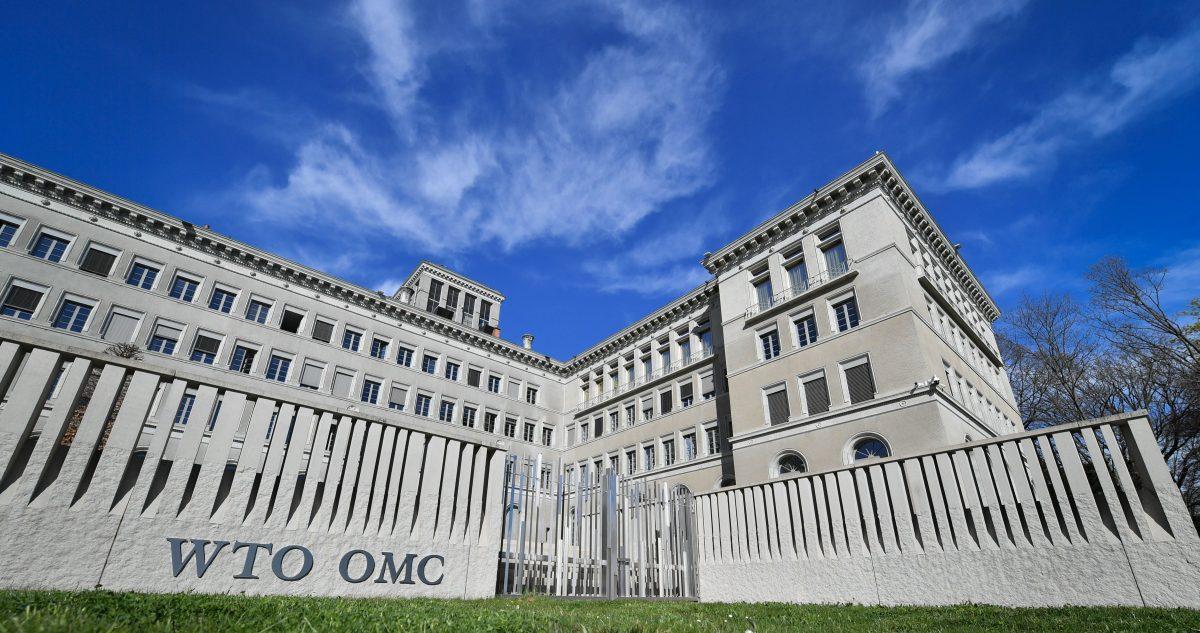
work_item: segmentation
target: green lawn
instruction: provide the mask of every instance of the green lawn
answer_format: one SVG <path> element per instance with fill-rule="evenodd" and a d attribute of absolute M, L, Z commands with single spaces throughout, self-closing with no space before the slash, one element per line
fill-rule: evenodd
<path fill-rule="evenodd" d="M 422 599 L 404 600 L 348 600 L 344 599 L 140 594 L 0 591 L 0 631 L 197 631 L 242 630 L 246 631 L 351 630 L 433 631 L 457 630 L 616 631 L 707 631 L 952 630 L 1081 630 L 1085 631 L 1200 630 L 1200 611 L 1116 608 L 1017 609 L 975 606 L 939 608 L 891 608 L 847 606 L 739 605 L 672 602 L 562 600 L 534 598 L 463 601 Z"/>

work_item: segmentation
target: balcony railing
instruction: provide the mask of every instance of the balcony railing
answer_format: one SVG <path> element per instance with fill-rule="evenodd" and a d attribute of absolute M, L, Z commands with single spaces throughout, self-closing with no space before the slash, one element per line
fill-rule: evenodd
<path fill-rule="evenodd" d="M 693 353 L 669 365 L 658 369 L 629 383 L 616 387 L 586 400 L 576 407 L 573 411 L 583 411 L 608 400 L 635 390 L 642 386 L 713 356 L 714 352 L 713 347 L 704 347 L 699 352 Z"/>
<path fill-rule="evenodd" d="M 849 273 L 852 269 L 853 260 L 846 262 L 840 266 L 822 271 L 806 280 L 801 284 L 794 284 L 790 287 L 764 300 L 754 303 L 746 310 L 745 318 L 750 318 L 760 313 L 765 312 L 798 296 L 805 294 Z"/>

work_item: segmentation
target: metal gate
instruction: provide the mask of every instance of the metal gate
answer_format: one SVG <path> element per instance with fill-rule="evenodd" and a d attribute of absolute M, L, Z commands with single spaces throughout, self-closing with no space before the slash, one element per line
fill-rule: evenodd
<path fill-rule="evenodd" d="M 696 597 L 695 568 L 694 509 L 692 495 L 685 487 L 668 488 L 668 484 L 624 481 L 610 469 L 590 477 L 579 473 L 563 474 L 558 464 L 510 455 L 506 469 L 503 529 L 497 580 L 497 595 L 539 594 L 544 595 L 613 598 L 625 597 L 692 598 Z"/>

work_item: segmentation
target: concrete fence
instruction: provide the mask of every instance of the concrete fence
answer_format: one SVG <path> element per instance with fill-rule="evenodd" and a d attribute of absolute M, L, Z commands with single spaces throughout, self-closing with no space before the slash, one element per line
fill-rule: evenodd
<path fill-rule="evenodd" d="M 697 495 L 700 599 L 707 601 L 767 601 L 886 604 L 947 604 L 971 602 L 1021 606 L 1107 604 L 1200 607 L 1200 539 L 1143 415 L 1133 414 L 975 442 L 924 455 L 879 460 L 847 468 Z"/>
<path fill-rule="evenodd" d="M 0 393 L 5 395 L 0 421 L 0 586 L 38 588 L 271 593 L 334 595 L 482 597 L 494 595 L 505 450 L 441 434 L 398 427 L 382 416 L 348 415 L 345 406 L 321 408 L 318 396 L 293 402 L 276 396 L 287 389 L 264 386 L 263 394 L 235 388 L 154 369 L 155 364 L 74 350 L 60 351 L 12 339 L 0 341 Z"/>

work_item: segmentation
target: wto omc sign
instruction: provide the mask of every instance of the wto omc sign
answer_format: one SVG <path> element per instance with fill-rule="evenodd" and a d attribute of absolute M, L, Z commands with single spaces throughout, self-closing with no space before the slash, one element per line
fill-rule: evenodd
<path fill-rule="evenodd" d="M 312 572 L 315 562 L 312 551 L 301 545 L 291 544 L 279 547 L 272 543 L 173 538 L 168 537 L 173 577 L 179 577 L 193 562 L 196 578 L 203 578 L 214 561 L 219 557 L 241 557 L 241 572 L 232 577 L 239 580 L 258 580 L 269 564 L 270 571 L 278 580 L 289 582 L 301 581 Z M 345 582 L 356 584 L 371 581 L 375 583 L 439 585 L 443 579 L 444 556 L 435 554 L 422 556 L 411 552 L 400 556 L 390 552 L 382 552 L 377 555 L 362 549 L 353 549 L 342 554 L 337 561 L 339 575 Z"/>

